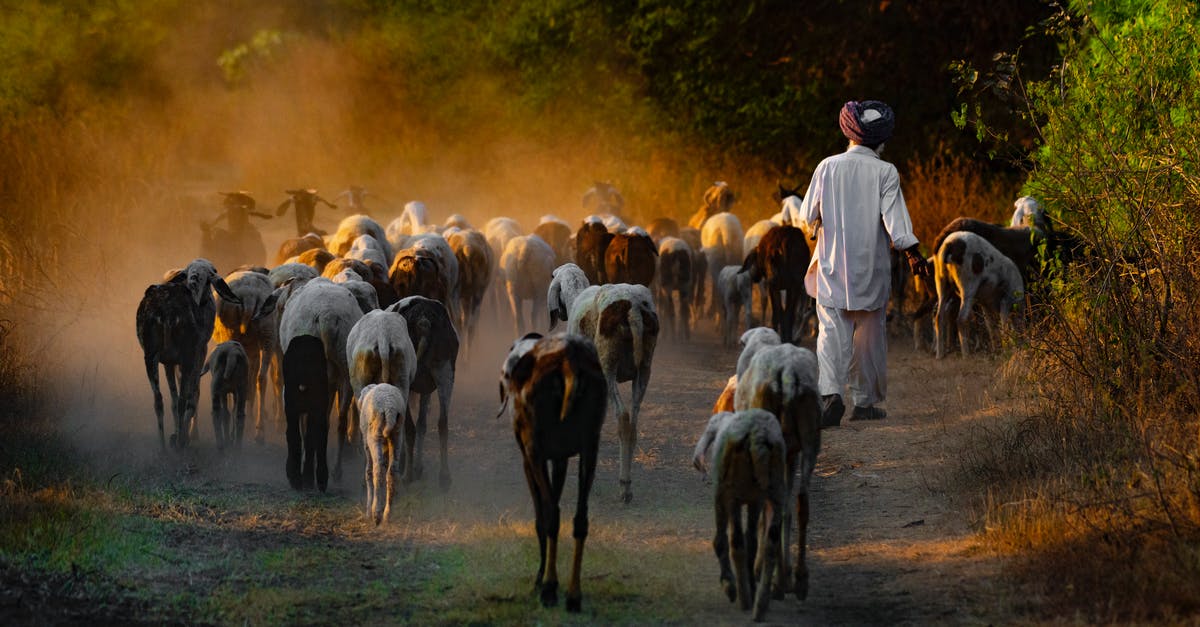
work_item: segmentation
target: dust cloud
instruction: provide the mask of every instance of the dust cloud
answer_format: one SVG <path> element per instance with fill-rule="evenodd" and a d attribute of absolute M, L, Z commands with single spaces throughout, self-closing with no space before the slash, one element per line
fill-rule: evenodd
<path fill-rule="evenodd" d="M 483 68 L 456 78 L 437 92 L 445 97 L 437 102 L 415 102 L 409 76 L 387 70 L 355 53 L 350 44 L 288 22 L 296 17 L 281 7 L 205 4 L 181 10 L 146 81 L 146 93 L 99 108 L 94 122 L 55 131 L 59 146 L 71 147 L 56 163 L 79 170 L 69 182 L 56 182 L 44 208 L 70 237 L 41 261 L 49 279 L 32 290 L 54 297 L 25 311 L 26 336 L 46 375 L 41 384 L 65 430 L 83 450 L 118 465 L 151 461 L 160 455 L 150 393 L 133 319 L 144 288 L 200 254 L 200 223 L 213 221 L 221 211 L 221 191 L 247 190 L 257 199 L 259 212 L 274 214 L 289 188 L 315 188 L 329 201 L 351 185 L 367 187 L 370 215 L 386 226 L 410 199 L 425 202 L 435 223 L 458 212 L 479 229 L 491 216 L 510 216 L 531 231 L 543 214 L 554 214 L 575 225 L 585 215 L 580 196 L 595 180 L 613 181 L 627 198 L 627 217 L 638 223 L 663 215 L 685 221 L 712 180 L 745 181 L 738 211 L 745 221 L 773 214 L 769 186 L 760 173 L 702 169 L 720 158 L 702 159 L 676 139 L 621 136 L 630 129 L 605 128 L 591 121 L 570 128 L 564 120 L 588 120 L 586 102 L 560 102 L 536 119 L 517 118 L 506 84 Z M 454 405 L 492 411 L 498 366 L 513 336 L 510 322 L 485 308 L 482 340 L 470 363 L 461 363 Z M 250 58 L 240 80 L 231 82 L 217 62 L 222 53 L 264 32 L 281 34 L 266 54 Z M 284 217 L 251 220 L 261 234 L 268 259 L 244 259 L 245 264 L 267 264 L 282 240 L 296 234 L 291 211 Z M 206 376 L 198 416 L 202 448 L 213 448 Z M 318 206 L 315 225 L 332 233 L 348 210 Z M 283 435 L 276 425 L 267 423 L 268 447 L 278 458 Z M 42 180 L 56 181 L 55 159 L 46 159 Z M 272 482 L 283 482 L 280 468 L 264 472 Z M 168 410 L 164 428 L 173 431 Z"/>

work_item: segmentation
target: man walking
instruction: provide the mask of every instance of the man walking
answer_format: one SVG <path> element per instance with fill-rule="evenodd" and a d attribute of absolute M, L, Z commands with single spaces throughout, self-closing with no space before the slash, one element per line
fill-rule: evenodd
<path fill-rule="evenodd" d="M 817 347 L 823 426 L 839 426 L 845 408 L 842 395 L 848 383 L 854 406 L 850 420 L 884 419 L 886 412 L 875 405 L 886 399 L 886 309 L 890 288 L 890 245 L 904 252 L 914 274 L 929 275 L 928 265 L 921 256 L 894 165 L 879 158 L 884 145 L 894 131 L 894 113 L 888 105 L 880 101 L 846 102 L 839 115 L 840 128 L 850 143 L 846 152 L 826 158 L 817 167 L 799 212 L 807 232 L 816 233 L 817 244 L 805 278 L 806 291 L 816 299 L 819 328 Z"/>

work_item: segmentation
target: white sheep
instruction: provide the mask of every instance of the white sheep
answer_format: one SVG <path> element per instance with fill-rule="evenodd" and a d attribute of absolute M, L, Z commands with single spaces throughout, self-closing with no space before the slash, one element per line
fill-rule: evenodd
<path fill-rule="evenodd" d="M 938 300 L 934 323 L 936 343 L 936 356 L 939 360 L 945 355 L 951 318 L 956 318 L 961 352 L 964 357 L 970 353 L 968 322 L 973 307 L 977 302 L 998 313 L 1002 332 L 1009 328 L 1011 310 L 1022 303 L 1024 296 L 1024 283 L 1016 264 L 981 236 L 965 231 L 956 231 L 943 240 L 935 258 L 934 277 Z M 994 336 L 990 320 L 986 315 L 984 319 L 990 335 Z"/>
<path fill-rule="evenodd" d="M 427 206 L 421 201 L 411 201 L 406 203 L 402 215 L 392 224 L 396 224 L 400 231 L 408 235 L 417 235 L 425 232 L 424 227 L 430 223 L 429 219 Z"/>
<path fill-rule="evenodd" d="M 749 272 L 741 272 L 741 264 L 726 266 L 720 270 L 714 282 L 714 297 L 720 302 L 719 317 L 724 346 L 732 346 L 736 335 L 738 314 L 743 311 L 745 328 L 749 329 L 752 325 L 752 289 L 753 281 Z"/>
<path fill-rule="evenodd" d="M 350 248 L 345 255 L 346 258 L 359 260 L 365 262 L 371 262 L 386 268 L 390 266 L 390 260 L 387 255 L 387 248 L 372 236 L 368 234 L 364 234 L 357 237 L 352 243 Z"/>
<path fill-rule="evenodd" d="M 460 214 L 451 214 L 443 224 L 443 235 L 452 228 L 456 228 L 464 230 L 469 230 L 474 229 L 466 217 Z"/>
<path fill-rule="evenodd" d="M 363 443 L 365 464 L 364 477 L 366 488 L 366 501 L 367 515 L 378 525 L 388 520 L 395 490 L 394 478 L 403 427 L 403 416 L 407 409 L 407 394 L 393 385 L 382 383 L 366 385 L 356 398 L 360 418 L 359 425 Z"/>
<path fill-rule="evenodd" d="M 233 339 L 218 344 L 210 354 L 200 374 L 211 374 L 210 386 L 213 424 L 218 449 L 224 450 L 225 445 L 235 443 L 240 445 L 244 428 L 247 385 L 250 371 L 247 355 L 241 344 Z M 233 423 L 231 426 L 231 408 L 232 404 Z"/>
<path fill-rule="evenodd" d="M 784 506 L 783 538 L 781 545 L 781 571 L 776 590 L 785 594 L 791 587 L 801 601 L 808 593 L 808 571 L 805 560 L 807 549 L 806 544 L 809 515 L 809 486 L 820 448 L 820 431 L 821 415 L 819 399 L 817 358 L 810 350 L 785 343 L 776 346 L 767 346 L 758 351 L 738 381 L 734 401 L 735 409 L 740 412 L 753 408 L 763 409 L 773 414 L 780 422 L 786 446 L 788 495 L 796 494 L 797 548 L 794 589 L 790 574 L 792 567 L 790 552 L 791 511 Z"/>
<path fill-rule="evenodd" d="M 609 398 L 618 417 L 618 433 L 620 441 L 620 460 L 619 481 L 622 488 L 622 501 L 631 502 L 631 462 L 636 448 L 638 415 L 649 381 L 654 352 L 659 331 L 659 323 L 651 292 L 644 285 L 610 284 L 588 287 L 573 301 L 568 323 L 568 333 L 583 335 L 595 344 L 607 381 Z M 620 397 L 618 382 L 632 381 L 631 400 L 628 409 Z"/>
<path fill-rule="evenodd" d="M 572 304 L 581 292 L 590 286 L 586 275 L 580 267 L 572 262 L 560 266 L 553 271 L 547 294 L 547 304 L 550 320 L 549 327 L 551 331 L 560 320 L 564 322 L 568 320 Z"/>
<path fill-rule="evenodd" d="M 381 309 L 364 314 L 354 325 L 347 336 L 346 355 L 352 392 L 356 398 L 365 386 L 372 383 L 386 383 L 397 387 L 408 397 L 408 390 L 415 375 L 417 366 L 416 351 L 409 334 L 406 320 L 399 314 Z"/>
<path fill-rule="evenodd" d="M 347 443 L 350 407 L 352 401 L 347 354 L 347 341 L 350 331 L 363 314 L 355 297 L 349 289 L 319 276 L 293 291 L 285 301 L 285 307 L 280 322 L 280 342 L 285 354 L 292 339 L 302 335 L 311 335 L 320 339 L 324 347 L 328 368 L 330 392 L 336 393 L 338 408 L 338 452 L 333 477 L 340 480 L 342 455 Z M 319 468 L 317 479 L 318 487 L 324 491 L 327 480 Z"/>
<path fill-rule="evenodd" d="M 492 251 L 492 257 L 493 265 L 491 273 L 493 279 L 491 285 L 492 297 L 489 299 L 497 316 L 506 308 L 504 304 L 505 297 L 504 293 L 506 281 L 500 261 L 509 241 L 525 233 L 518 222 L 508 217 L 491 218 L 485 225 L 483 233 Z"/>
<path fill-rule="evenodd" d="M 321 275 L 316 269 L 309 265 L 296 262 L 289 262 L 278 266 L 269 270 L 268 277 L 274 287 L 278 288 L 289 281 L 300 279 L 305 280 L 315 278 Z"/>
<path fill-rule="evenodd" d="M 736 375 L 740 376 L 745 372 L 754 356 L 765 347 L 776 346 L 782 343 L 779 334 L 772 328 L 763 326 L 749 329 L 742 334 L 739 340 L 739 344 L 742 348 L 736 367 Z"/>
<path fill-rule="evenodd" d="M 702 472 L 707 472 L 713 483 L 716 530 L 713 546 L 720 565 L 720 580 L 730 601 L 737 600 L 743 610 L 750 609 L 754 587 L 753 619 L 761 622 L 769 605 L 772 579 L 777 569 L 781 542 L 782 514 L 788 499 L 786 469 L 786 447 L 779 421 L 769 412 L 759 409 L 750 409 L 736 413 L 719 413 L 712 416 L 694 451 L 693 465 Z M 742 508 L 747 509 L 746 524 L 742 526 Z M 759 530 L 759 517 L 765 513 L 767 517 Z M 730 547 L 732 543 L 732 569 L 730 563 Z"/>
<path fill-rule="evenodd" d="M 529 328 L 536 329 L 539 312 L 546 309 L 545 299 L 554 268 L 555 256 L 554 250 L 540 238 L 534 235 L 515 237 L 508 242 L 500 260 L 500 267 L 502 271 L 516 333 L 520 334 L 521 330 L 523 303 L 526 299 L 531 301 Z"/>
<path fill-rule="evenodd" d="M 715 286 L 722 268 L 731 265 L 741 265 L 744 259 L 743 245 L 744 235 L 739 219 L 730 212 L 722 212 L 713 215 L 704 222 L 701 231 L 701 245 L 707 261 L 711 282 Z M 715 287 L 709 311 L 715 314 L 718 303 Z"/>
<path fill-rule="evenodd" d="M 390 243 L 386 232 L 381 225 L 369 216 L 362 214 L 355 214 L 342 219 L 335 234 L 331 237 L 326 247 L 334 256 L 346 256 L 356 239 L 362 235 L 370 235 L 383 251 L 386 261 L 385 268 L 391 263 L 395 250 Z"/>
<path fill-rule="evenodd" d="M 366 281 L 357 272 L 347 269 L 329 278 L 334 282 L 341 285 L 352 292 L 361 311 L 365 314 L 371 311 L 381 309 L 376 288 Z"/>

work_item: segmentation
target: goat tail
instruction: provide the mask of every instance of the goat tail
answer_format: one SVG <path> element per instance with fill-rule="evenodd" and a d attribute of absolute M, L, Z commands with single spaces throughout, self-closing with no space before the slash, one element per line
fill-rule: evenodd
<path fill-rule="evenodd" d="M 645 336 L 649 334 L 657 336 L 659 329 L 658 320 L 654 311 L 635 302 L 629 313 L 629 325 L 632 337 L 635 368 L 640 370 L 645 362 Z"/>
<path fill-rule="evenodd" d="M 563 397 L 560 415 L 560 422 L 565 422 L 567 416 L 571 414 L 574 408 L 574 398 L 576 390 L 576 375 L 570 359 L 563 361 L 562 377 L 563 375 Z"/>
<path fill-rule="evenodd" d="M 391 364 L 391 352 L 392 348 L 389 342 L 380 341 L 377 349 L 380 361 L 381 377 L 382 381 L 390 384 L 394 382 L 392 369 Z"/>
<path fill-rule="evenodd" d="M 772 445 L 766 434 L 754 429 L 748 436 L 748 441 L 752 470 L 752 474 L 755 485 L 764 492 L 769 494 L 772 487 L 772 468 L 775 456 Z"/>

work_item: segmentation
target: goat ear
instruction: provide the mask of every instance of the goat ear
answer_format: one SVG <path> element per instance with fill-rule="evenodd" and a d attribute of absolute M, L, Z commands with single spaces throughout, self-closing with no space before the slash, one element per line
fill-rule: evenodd
<path fill-rule="evenodd" d="M 532 376 L 536 360 L 536 356 L 532 350 L 521 357 L 512 368 L 509 374 L 510 380 L 519 388 L 523 386 Z"/>
<path fill-rule="evenodd" d="M 242 304 L 242 300 L 236 295 L 222 278 L 217 277 L 212 280 L 211 284 L 224 301 L 238 305 Z"/>
<path fill-rule="evenodd" d="M 279 291 L 273 291 L 260 306 L 254 316 L 253 320 L 259 320 L 271 314 L 275 309 L 279 295 Z"/>
<path fill-rule="evenodd" d="M 282 216 L 287 212 L 288 207 L 292 202 L 291 197 L 281 203 L 276 210 L 276 216 Z"/>

